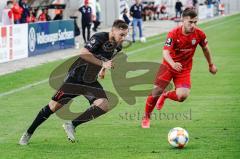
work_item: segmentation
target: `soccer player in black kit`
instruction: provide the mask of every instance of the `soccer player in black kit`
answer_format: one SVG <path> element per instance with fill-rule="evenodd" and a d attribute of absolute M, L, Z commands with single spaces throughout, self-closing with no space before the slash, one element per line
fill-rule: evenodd
<path fill-rule="evenodd" d="M 27 145 L 32 135 L 38 126 L 40 126 L 50 115 L 54 113 L 61 108 L 66 104 L 72 99 L 82 94 L 73 94 L 71 91 L 76 90 L 76 84 L 80 84 L 81 86 L 85 86 L 83 90 L 84 91 L 84 97 L 87 98 L 91 106 L 75 119 L 69 122 L 66 122 L 63 126 L 68 138 L 71 142 L 75 142 L 75 130 L 77 126 L 83 123 L 87 122 L 96 118 L 104 114 L 108 111 L 109 103 L 107 96 L 101 85 L 97 80 L 98 74 L 102 73 L 104 69 L 109 69 L 113 68 L 113 63 L 112 59 L 117 53 L 121 51 L 123 42 L 128 33 L 128 25 L 124 21 L 120 20 L 115 20 L 113 24 L 112 28 L 110 32 L 101 32 L 94 34 L 91 38 L 80 51 L 79 58 L 72 64 L 62 85 L 49 103 L 49 104 L 42 108 L 30 126 L 27 130 L 22 136 L 19 142 L 20 145 Z M 96 90 L 101 90 L 96 97 L 92 94 L 96 94 Z M 90 96 L 85 95 L 90 93 Z"/>

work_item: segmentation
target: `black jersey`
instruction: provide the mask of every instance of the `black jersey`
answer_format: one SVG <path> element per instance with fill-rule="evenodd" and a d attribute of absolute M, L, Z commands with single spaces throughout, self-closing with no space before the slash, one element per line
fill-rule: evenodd
<path fill-rule="evenodd" d="M 79 8 L 79 10 L 82 14 L 82 23 L 86 24 L 91 23 L 92 15 L 92 8 L 89 6 L 83 6 Z"/>
<path fill-rule="evenodd" d="M 90 38 L 90 39 L 85 45 L 84 47 L 90 51 L 94 56 L 100 60 L 107 61 L 112 59 L 116 54 L 122 50 L 122 46 L 120 45 L 116 45 L 116 44 L 109 41 L 109 33 L 105 32 L 100 32 L 95 34 Z M 72 65 L 69 70 L 68 77 L 69 78 L 74 79 L 74 81 L 80 82 L 91 83 L 96 82 L 99 73 L 101 69 L 101 66 L 96 65 L 86 61 L 80 57 L 72 64 Z"/>
<path fill-rule="evenodd" d="M 130 14 L 131 14 L 133 18 L 140 19 L 142 19 L 142 14 L 143 8 L 142 4 L 136 5 L 138 4 L 135 4 L 131 6 L 130 10 Z"/>

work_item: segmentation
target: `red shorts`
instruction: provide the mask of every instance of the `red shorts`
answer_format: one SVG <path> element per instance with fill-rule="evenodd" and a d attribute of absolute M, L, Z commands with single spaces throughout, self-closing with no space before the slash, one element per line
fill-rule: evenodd
<path fill-rule="evenodd" d="M 177 72 L 165 65 L 161 64 L 156 77 L 155 80 L 154 84 L 160 87 L 164 90 L 169 84 L 172 79 L 176 88 L 191 88 L 191 70 L 181 71 L 183 72 Z"/>

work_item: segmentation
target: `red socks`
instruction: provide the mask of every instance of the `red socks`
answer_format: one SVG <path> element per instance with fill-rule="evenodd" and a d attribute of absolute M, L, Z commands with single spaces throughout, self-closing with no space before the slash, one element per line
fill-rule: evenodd
<path fill-rule="evenodd" d="M 151 95 L 149 95 L 146 101 L 145 112 L 145 117 L 150 118 L 150 116 L 154 108 L 159 97 L 158 96 L 154 97 Z"/>
<path fill-rule="evenodd" d="M 168 98 L 175 101 L 179 101 L 179 100 L 176 94 L 176 91 L 171 91 L 166 93 L 165 94 L 166 98 Z"/>

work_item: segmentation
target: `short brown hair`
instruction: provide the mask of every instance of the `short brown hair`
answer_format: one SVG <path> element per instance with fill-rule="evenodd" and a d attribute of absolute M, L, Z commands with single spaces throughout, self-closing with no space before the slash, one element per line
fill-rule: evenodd
<path fill-rule="evenodd" d="M 112 27 L 125 30 L 128 29 L 128 26 L 126 22 L 122 20 L 118 19 L 116 20 L 115 20 L 112 26 Z"/>
<path fill-rule="evenodd" d="M 182 17 L 185 17 L 190 16 L 190 18 L 194 18 L 198 16 L 196 10 L 193 8 L 186 8 L 183 12 Z"/>
<path fill-rule="evenodd" d="M 7 1 L 7 6 L 14 3 L 12 2 L 14 1 L 9 1 L 11 0 Z"/>

